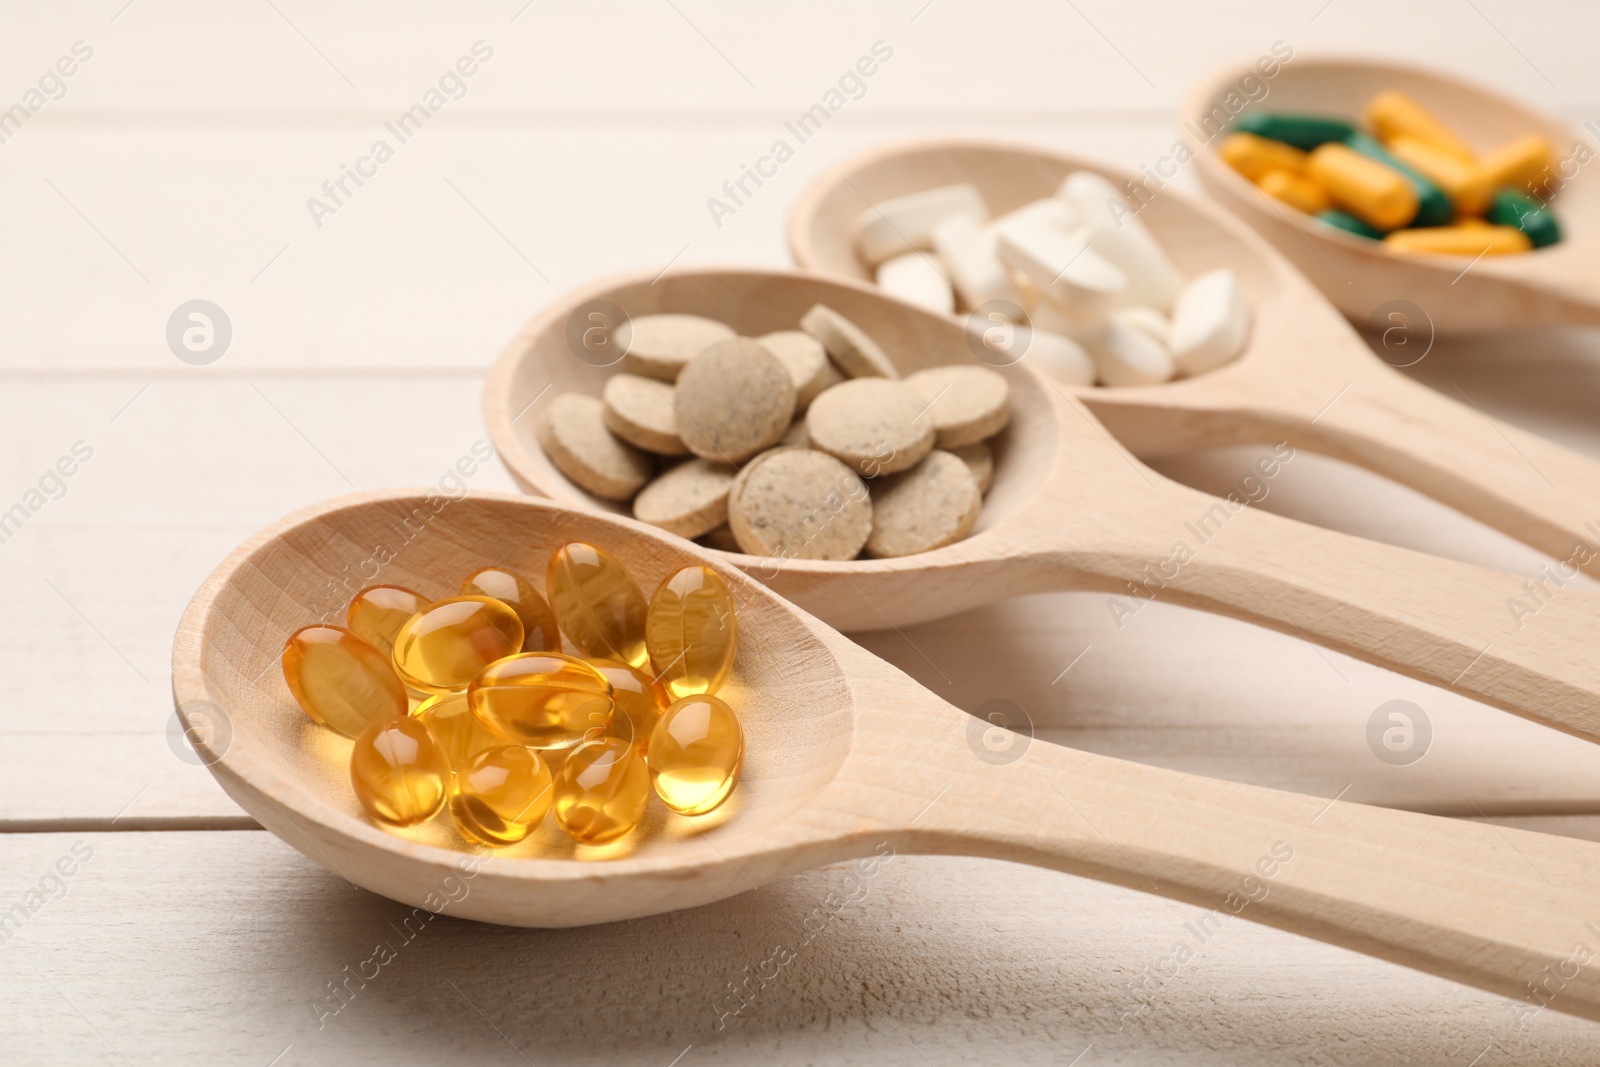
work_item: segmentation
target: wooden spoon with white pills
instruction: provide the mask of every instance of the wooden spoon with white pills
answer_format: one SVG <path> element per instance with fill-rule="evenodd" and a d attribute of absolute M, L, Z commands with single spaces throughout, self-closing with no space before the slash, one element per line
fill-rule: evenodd
<path fill-rule="evenodd" d="M 1241 917 L 1519 999 L 1555 965 L 1564 968 L 1555 1010 L 1600 1020 L 1600 970 L 1564 966 L 1594 915 L 1593 886 L 1600 882 L 1600 844 L 1283 792 L 1137 764 L 1028 739 L 961 712 L 836 632 L 693 544 L 635 522 L 507 495 L 472 495 L 434 510 L 437 493 L 396 491 L 350 495 L 293 514 L 238 547 L 199 588 L 178 627 L 173 650 L 173 696 L 198 753 L 231 798 L 289 845 L 348 881 L 431 913 L 520 926 L 562 927 L 611 922 L 707 904 L 812 867 L 849 860 L 861 880 L 901 853 L 961 854 L 1032 864 L 1180 900 L 1225 917 Z M 365 818 L 343 776 L 327 772 L 346 744 L 298 711 L 275 666 L 284 636 L 325 609 L 327 587 L 380 545 L 393 545 L 382 579 L 420 588 L 490 563 L 535 573 L 556 547 L 574 539 L 605 546 L 648 586 L 683 565 L 706 564 L 720 569 L 738 601 L 740 648 L 724 694 L 735 693 L 746 742 L 739 791 L 713 814 L 692 818 L 659 814 L 619 842 L 551 855 L 532 842 L 495 853 L 467 851 L 441 819 L 395 834 Z"/>
<path fill-rule="evenodd" d="M 1231 616 L 1304 638 L 1590 739 L 1600 740 L 1600 598 L 1572 588 L 1545 602 L 1535 615 L 1520 620 L 1507 611 L 1507 600 L 1524 595 L 1520 577 L 1344 535 L 1248 508 L 1242 495 L 1226 501 L 1164 479 L 1131 456 L 1070 393 L 1015 364 L 995 368 L 1010 384 L 1011 423 L 994 441 L 994 478 L 973 535 L 942 548 L 897 558 L 840 561 L 727 554 L 725 558 L 841 630 L 868 630 L 938 618 L 1005 597 L 1051 590 L 1101 591 L 1112 614 L 1125 619 L 1152 598 Z M 978 362 L 973 338 L 958 319 L 912 307 L 862 283 L 799 272 L 688 268 L 657 277 L 650 271 L 615 278 L 569 294 L 534 318 L 501 356 L 484 387 L 485 416 L 498 454 L 525 488 L 563 503 L 619 511 L 568 480 L 538 445 L 534 429 L 551 399 L 571 393 L 598 395 L 613 368 L 595 365 L 579 341 L 596 314 L 639 316 L 670 312 L 705 316 L 749 338 L 787 327 L 819 303 L 833 309 L 870 335 L 903 374 L 931 367 Z M 1251 295 L 1269 319 L 1273 259 L 1246 276 Z M 824 536 L 835 513 L 820 485 L 814 507 L 816 536 Z M 1277 467 L 1250 475 L 1269 478 Z"/>
<path fill-rule="evenodd" d="M 1248 344 L 1238 359 L 1205 373 L 1147 387 L 1083 387 L 1074 391 L 1117 439 L 1138 455 L 1153 455 L 1203 447 L 1282 441 L 1365 467 L 1440 501 L 1561 561 L 1582 568 L 1600 567 L 1600 463 L 1487 416 L 1464 394 L 1458 402 L 1411 380 L 1381 360 L 1328 302 L 1258 235 L 1224 211 L 1166 186 L 1137 211 L 1117 215 L 1144 225 L 1185 276 L 1228 267 L 1241 283 L 1251 316 Z M 921 191 L 967 183 L 978 188 L 992 216 L 1053 195 L 1068 174 L 1085 170 L 1103 176 L 1119 188 L 1134 177 L 1097 163 L 1032 146 L 947 138 L 881 146 L 847 160 L 815 180 L 791 211 L 788 241 L 800 266 L 857 280 L 869 277 L 853 238 L 860 217 L 878 203 Z M 1396 364 L 1422 359 L 1431 338 L 1402 316 L 1384 346 Z M 1504 259 L 1535 260 L 1555 250 Z"/>

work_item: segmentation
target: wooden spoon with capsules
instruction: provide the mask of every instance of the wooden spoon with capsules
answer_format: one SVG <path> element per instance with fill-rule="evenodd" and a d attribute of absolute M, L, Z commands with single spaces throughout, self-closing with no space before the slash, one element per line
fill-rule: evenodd
<path fill-rule="evenodd" d="M 992 725 L 967 715 L 706 550 L 629 520 L 539 500 L 484 494 L 452 500 L 434 493 L 395 491 L 351 495 L 309 507 L 257 534 L 230 554 L 196 592 L 174 636 L 174 698 L 199 754 L 228 794 L 266 827 L 316 862 L 359 886 L 431 912 L 512 925 L 558 927 L 615 921 L 703 905 L 815 866 L 861 857 L 872 866 L 897 853 L 963 854 L 1033 864 L 1157 894 L 1342 946 L 1518 999 L 1589 937 L 1600 875 L 1600 844 L 1282 792 L 1126 762 L 1008 734 L 996 745 Z M 492 854 L 471 852 L 444 818 L 395 834 L 366 818 L 348 785 L 349 741 L 312 723 L 293 703 L 276 664 L 287 633 L 343 606 L 328 589 L 383 545 L 382 580 L 440 593 L 480 566 L 499 565 L 537 574 L 554 548 L 575 539 L 599 544 L 616 554 L 647 589 L 680 566 L 704 562 L 722 572 L 739 601 L 740 649 L 723 696 L 740 714 L 747 746 L 743 780 L 723 808 L 690 820 L 656 805 L 639 830 L 604 848 L 577 846 L 548 824 L 517 846 Z M 1580 966 L 1549 1006 L 1600 1020 L 1600 970 Z"/>

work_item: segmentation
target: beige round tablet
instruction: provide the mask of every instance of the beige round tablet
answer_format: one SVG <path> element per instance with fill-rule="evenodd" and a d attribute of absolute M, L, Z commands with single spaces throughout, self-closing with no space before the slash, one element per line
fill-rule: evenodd
<path fill-rule="evenodd" d="M 714 343 L 735 337 L 737 333 L 726 324 L 700 316 L 687 314 L 651 314 L 633 318 L 618 329 L 616 343 L 624 353 L 622 367 L 627 372 L 670 382 L 674 382 L 688 362 Z"/>
<path fill-rule="evenodd" d="M 1002 430 L 1009 420 L 1009 384 L 1003 376 L 988 368 L 968 365 L 951 365 L 932 368 L 914 373 L 903 381 L 919 395 L 937 432 L 936 448 L 948 450 L 985 440 Z"/>
<path fill-rule="evenodd" d="M 674 401 L 675 386 L 663 381 L 622 372 L 607 380 L 602 392 L 604 424 L 617 436 L 641 449 L 668 456 L 687 455 L 689 450 L 678 434 Z"/>
<path fill-rule="evenodd" d="M 967 464 L 978 485 L 980 493 L 986 494 L 991 486 L 994 467 L 993 453 L 987 444 L 981 442 L 949 450 Z"/>
<path fill-rule="evenodd" d="M 926 403 L 902 381 L 879 378 L 858 378 L 835 385 L 818 396 L 806 414 L 806 428 L 811 447 L 834 456 L 866 476 L 873 477 L 905 470 L 919 462 L 933 448 L 935 436 L 933 421 L 922 413 Z"/>
<path fill-rule="evenodd" d="M 867 555 L 878 558 L 906 556 L 946 546 L 969 535 L 981 511 L 982 497 L 977 483 L 965 462 L 951 453 L 935 449 L 917 467 L 874 484 L 872 530 L 866 546 Z"/>
<path fill-rule="evenodd" d="M 715 343 L 692 361 L 678 379 L 675 395 L 677 427 L 680 436 L 693 454 L 721 462 L 735 464 L 778 441 L 790 425 L 795 405 L 795 390 L 788 372 L 780 361 L 754 339 L 736 338 Z"/>
<path fill-rule="evenodd" d="M 872 530 L 872 504 L 864 483 L 848 467 L 831 457 L 812 450 L 786 449 L 772 453 L 750 471 L 738 492 L 730 499 L 729 525 L 743 552 L 764 557 L 839 560 L 855 559 Z"/>
<path fill-rule="evenodd" d="M 800 331 L 779 331 L 761 336 L 757 340 L 780 360 L 788 370 L 797 390 L 796 411 L 803 412 L 821 391 L 843 380 L 844 376 L 831 361 L 821 341 L 807 333 Z"/>
<path fill-rule="evenodd" d="M 623 501 L 632 497 L 651 476 L 654 466 L 649 455 L 613 435 L 605 426 L 602 401 L 590 396 L 570 393 L 557 396 L 550 404 L 538 426 L 537 437 L 541 446 L 556 468 L 577 485 L 604 499 Z"/>
<path fill-rule="evenodd" d="M 802 330 L 821 341 L 830 357 L 845 374 L 852 378 L 874 377 L 899 378 L 898 373 L 881 347 L 854 323 L 829 307 L 819 304 L 813 306 L 801 319 Z"/>
<path fill-rule="evenodd" d="M 699 537 L 727 522 L 728 492 L 737 471 L 731 466 L 696 458 L 678 465 L 645 486 L 634 499 L 633 512 L 635 518 L 686 538 Z"/>

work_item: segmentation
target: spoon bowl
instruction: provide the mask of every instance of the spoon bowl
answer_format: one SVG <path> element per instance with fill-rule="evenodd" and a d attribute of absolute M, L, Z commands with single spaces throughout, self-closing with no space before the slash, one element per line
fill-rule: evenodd
<path fill-rule="evenodd" d="M 1397 255 L 1376 242 L 1346 234 L 1269 198 L 1221 159 L 1214 149 L 1222 138 L 1206 141 L 1191 131 L 1218 128 L 1203 125 L 1250 68 L 1223 70 L 1194 89 L 1185 102 L 1186 140 L 1197 149 L 1197 175 L 1207 193 L 1259 232 L 1304 273 L 1338 309 L 1355 322 L 1390 326 L 1379 310 L 1401 299 L 1419 307 L 1439 333 L 1463 333 L 1561 323 L 1600 325 L 1600 186 L 1574 150 L 1588 142 L 1571 124 L 1466 80 L 1402 63 L 1362 58 L 1298 57 L 1280 68 L 1259 108 L 1325 115 L 1359 122 L 1369 99 L 1386 89 L 1403 92 L 1435 114 L 1481 155 L 1523 135 L 1540 134 L 1550 141 L 1557 161 L 1553 207 L 1563 230 L 1562 242 L 1527 254 L 1485 257 L 1469 265 L 1468 257 Z"/>
<path fill-rule="evenodd" d="M 570 926 L 619 920 L 706 904 L 812 866 L 862 857 L 856 879 L 901 852 L 963 854 L 1031 863 L 1184 900 L 1520 998 L 1551 960 L 1563 960 L 1593 909 L 1585 889 L 1600 879 L 1600 844 L 1289 794 L 1124 762 L 1027 739 L 965 714 L 700 547 L 619 517 L 506 495 L 471 495 L 436 506 L 438 494 L 400 491 L 352 495 L 307 508 L 260 532 L 224 560 L 191 600 L 174 640 L 173 683 L 177 708 L 200 756 L 232 799 L 290 845 L 343 878 L 425 912 L 524 926 Z M 729 811 L 692 819 L 661 811 L 621 843 L 585 852 L 546 827 L 528 841 L 495 854 L 472 850 L 441 819 L 401 833 L 380 830 L 357 807 L 346 774 L 350 742 L 314 725 L 296 708 L 276 667 L 284 636 L 309 621 L 337 615 L 352 568 L 435 595 L 478 566 L 496 562 L 537 574 L 551 549 L 578 537 L 612 550 L 647 587 L 678 566 L 698 562 L 717 568 L 739 599 L 741 647 L 726 694 L 746 730 L 746 769 Z M 1582 967 L 1552 1006 L 1600 1019 L 1600 974 Z M 843 906 L 831 895 L 818 909 Z"/>

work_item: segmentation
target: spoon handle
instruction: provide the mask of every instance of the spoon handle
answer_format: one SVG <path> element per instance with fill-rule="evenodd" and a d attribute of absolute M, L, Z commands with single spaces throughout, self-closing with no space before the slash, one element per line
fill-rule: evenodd
<path fill-rule="evenodd" d="M 1385 367 L 1356 381 L 1311 423 L 1297 420 L 1299 444 L 1381 473 L 1526 543 L 1558 562 L 1600 573 L 1600 462 L 1490 417 L 1477 407 L 1476 399 L 1457 389 L 1445 396 Z"/>
<path fill-rule="evenodd" d="M 923 851 L 971 854 L 1043 866 L 1191 903 L 1204 910 L 1171 929 L 1174 956 L 1195 953 L 1238 917 L 1282 929 L 1511 997 L 1505 1010 L 1528 1017 L 1545 1007 L 1600 1021 L 1600 900 L 1593 891 L 1600 877 L 1600 844 L 1225 782 L 1067 749 L 1033 740 L 1013 763 L 994 766 L 955 740 L 925 762 L 918 781 L 928 796 L 946 790 L 914 820 L 906 846 Z M 1124 1017 L 1140 1012 L 1154 991 L 1134 983 L 1121 1010 Z M 1148 961 L 1158 975 L 1184 960 Z"/>
<path fill-rule="evenodd" d="M 1167 533 L 1137 548 L 1122 546 L 1066 555 L 1057 562 L 1079 572 L 1068 584 L 1112 589 L 1117 594 L 1107 607 L 1121 622 L 1137 614 L 1147 600 L 1167 601 L 1235 617 L 1303 638 L 1590 740 L 1600 742 L 1600 598 L 1579 588 L 1536 584 L 1522 577 L 1346 535 L 1245 507 L 1234 510 L 1217 498 L 1172 485 L 1174 506 L 1145 527 Z"/>

